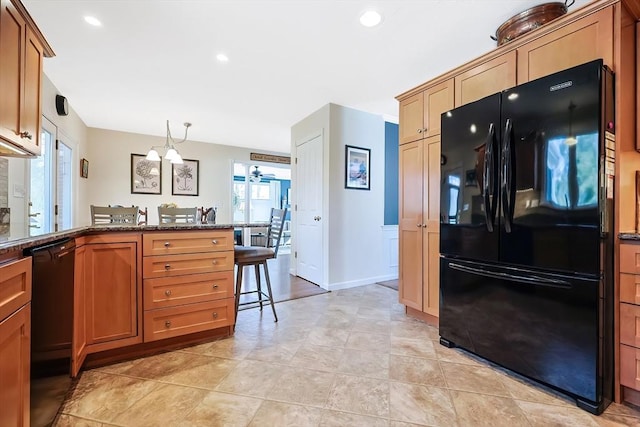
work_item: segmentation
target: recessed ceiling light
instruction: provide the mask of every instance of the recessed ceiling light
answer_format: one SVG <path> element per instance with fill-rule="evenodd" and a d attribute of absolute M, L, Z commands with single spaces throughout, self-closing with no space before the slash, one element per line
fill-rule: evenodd
<path fill-rule="evenodd" d="M 92 16 L 85 16 L 84 19 L 87 23 L 93 26 L 101 26 L 102 24 L 98 19 Z"/>
<path fill-rule="evenodd" d="M 360 22 L 363 26 L 368 27 L 373 27 L 377 25 L 381 22 L 382 18 L 380 14 L 378 12 L 371 10 L 370 10 L 363 13 L 360 18 Z"/>
<path fill-rule="evenodd" d="M 216 59 L 220 62 L 228 62 L 229 60 L 229 59 L 226 54 L 220 53 L 216 55 Z"/>

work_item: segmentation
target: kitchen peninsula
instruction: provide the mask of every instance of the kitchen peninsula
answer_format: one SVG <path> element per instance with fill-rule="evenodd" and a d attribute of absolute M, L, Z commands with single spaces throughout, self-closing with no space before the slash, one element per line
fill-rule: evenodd
<path fill-rule="evenodd" d="M 75 240 L 75 260 L 72 288 L 73 301 L 63 302 L 57 294 L 49 302 L 54 305 L 62 304 L 73 311 L 71 341 L 50 344 L 71 359 L 71 375 L 75 377 L 83 366 L 95 366 L 232 335 L 235 320 L 234 289 L 234 228 L 239 224 L 164 224 L 160 226 L 118 224 L 86 227 L 6 242 L 0 245 L 0 352 L 3 362 L 0 388 L 20 390 L 5 407 L 29 414 L 29 376 L 32 314 L 34 319 L 39 314 L 32 310 L 31 300 L 32 290 L 49 283 L 32 283 L 32 261 L 28 250 L 67 239 Z M 54 321 L 45 326 L 54 332 L 61 328 L 59 322 Z M 264 224 L 242 224 L 241 226 L 264 226 Z"/>

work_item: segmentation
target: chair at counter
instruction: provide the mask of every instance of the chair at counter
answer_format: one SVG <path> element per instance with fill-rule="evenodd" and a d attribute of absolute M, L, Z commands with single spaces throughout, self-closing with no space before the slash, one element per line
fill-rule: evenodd
<path fill-rule="evenodd" d="M 138 225 L 138 215 L 140 211 L 138 206 L 129 207 L 115 206 L 100 206 L 90 205 L 91 213 L 91 221 L 92 225 L 111 224 L 127 224 Z M 145 222 L 146 220 L 146 207 L 145 209 Z"/>
<path fill-rule="evenodd" d="M 197 223 L 197 208 L 178 208 L 158 206 L 158 215 L 160 224 L 190 223 Z"/>

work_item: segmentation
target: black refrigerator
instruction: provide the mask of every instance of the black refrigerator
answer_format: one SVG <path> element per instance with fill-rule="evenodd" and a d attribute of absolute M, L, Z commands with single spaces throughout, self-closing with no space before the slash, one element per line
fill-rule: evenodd
<path fill-rule="evenodd" d="M 442 345 L 459 347 L 575 398 L 578 406 L 592 413 L 601 413 L 611 400 L 613 391 L 613 228 L 612 219 L 615 148 L 613 98 L 613 75 L 600 59 L 527 83 L 444 113 L 441 118 L 442 130 L 440 238 L 440 309 L 439 328 Z"/>

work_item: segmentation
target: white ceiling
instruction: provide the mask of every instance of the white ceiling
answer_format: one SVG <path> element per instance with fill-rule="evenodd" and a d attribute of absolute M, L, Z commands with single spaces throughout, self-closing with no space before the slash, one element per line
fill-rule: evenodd
<path fill-rule="evenodd" d="M 171 121 L 173 135 L 183 134 L 182 122 L 194 123 L 188 134 L 191 140 L 282 152 L 290 152 L 290 127 L 329 102 L 383 115 L 392 122 L 398 115 L 397 95 L 496 47 L 489 37 L 508 18 L 542 2 L 535 0 L 181 0 L 22 0 L 55 52 L 57 57 L 45 59 L 44 71 L 88 126 L 163 136 L 167 118 Z M 384 15 L 382 24 L 374 28 L 361 27 L 358 20 L 361 12 L 372 7 Z M 84 15 L 96 16 L 102 23 L 103 27 L 92 27 L 83 20 Z M 219 63 L 214 57 L 222 51 L 229 56 L 229 63 Z M 570 12 L 591 1 L 577 0 Z"/>

